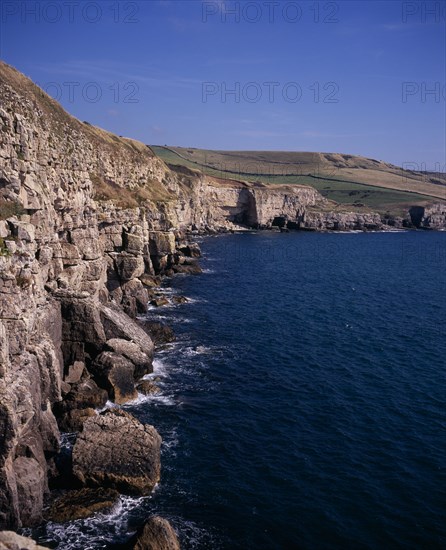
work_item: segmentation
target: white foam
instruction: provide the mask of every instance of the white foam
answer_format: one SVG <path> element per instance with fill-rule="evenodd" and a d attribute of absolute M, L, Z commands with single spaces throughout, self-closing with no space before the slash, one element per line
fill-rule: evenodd
<path fill-rule="evenodd" d="M 205 345 L 197 345 L 199 346 L 191 347 L 187 347 L 183 348 L 183 353 L 188 356 L 191 356 L 200 355 L 213 353 L 214 350 L 212 348 L 204 346 Z"/>
<path fill-rule="evenodd" d="M 169 364 L 161 359 L 156 357 L 153 361 L 153 372 L 144 376 L 143 379 L 151 379 L 155 377 L 166 377 L 168 376 Z"/>
<path fill-rule="evenodd" d="M 69 450 L 72 448 L 77 437 L 77 433 L 75 432 L 63 432 L 65 433 L 61 433 L 60 442 L 60 448 Z"/>
<path fill-rule="evenodd" d="M 130 497 L 121 495 L 118 501 L 112 509 L 105 513 L 99 512 L 88 518 L 61 524 L 53 522 L 46 523 L 47 538 L 57 542 L 59 550 L 79 550 L 79 548 L 86 550 L 105 548 L 116 539 L 117 536 L 125 536 L 129 534 L 128 525 L 129 516 L 132 511 L 146 500 L 152 498 L 152 495 L 144 497 Z M 158 488 L 155 486 L 154 491 Z"/>
<path fill-rule="evenodd" d="M 106 411 L 107 410 L 115 408 L 119 408 L 119 405 L 118 405 L 110 400 L 107 400 L 106 404 L 101 408 L 95 409 L 95 411 L 99 414 Z"/>
<path fill-rule="evenodd" d="M 143 404 L 150 403 L 158 403 L 171 406 L 175 405 L 174 400 L 170 397 L 161 393 L 161 392 L 146 395 L 138 392 L 138 397 L 133 400 L 128 402 L 123 405 L 123 408 L 131 407 L 136 406 Z"/>

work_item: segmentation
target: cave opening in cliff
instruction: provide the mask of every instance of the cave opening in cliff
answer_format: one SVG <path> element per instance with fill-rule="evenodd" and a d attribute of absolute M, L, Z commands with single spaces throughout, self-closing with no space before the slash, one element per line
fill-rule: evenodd
<path fill-rule="evenodd" d="M 285 217 L 279 216 L 280 217 L 276 217 L 273 219 L 272 226 L 277 226 L 275 227 L 283 228 L 285 227 L 287 223 L 287 219 Z"/>

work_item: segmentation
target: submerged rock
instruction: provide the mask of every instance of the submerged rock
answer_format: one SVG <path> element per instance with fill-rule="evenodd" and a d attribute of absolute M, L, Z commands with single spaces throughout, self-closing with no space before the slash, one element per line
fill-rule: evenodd
<path fill-rule="evenodd" d="M 103 414 L 88 420 L 84 423 L 83 430 L 79 435 L 73 449 L 73 472 L 83 485 L 95 487 L 101 486 L 113 488 L 125 494 L 146 495 L 150 493 L 160 478 L 160 453 L 161 437 L 153 426 L 143 424 L 129 414 L 119 409 L 113 409 L 107 411 Z"/>
<path fill-rule="evenodd" d="M 119 498 L 119 494 L 116 490 L 108 488 L 100 488 L 96 489 L 88 488 L 84 488 L 79 490 L 69 492 L 54 501 L 46 515 L 46 519 L 53 522 L 62 523 L 88 517 L 98 512 L 105 512 L 111 509 L 115 504 Z"/>
<path fill-rule="evenodd" d="M 157 297 L 153 298 L 150 302 L 150 304 L 156 307 L 159 307 L 164 306 L 169 304 L 169 303 L 168 299 L 163 296 L 159 297 Z"/>
<path fill-rule="evenodd" d="M 152 516 L 146 523 L 137 535 L 137 541 L 133 548 L 135 550 L 180 550 L 180 545 L 175 531 L 167 520 L 158 516 Z"/>
<path fill-rule="evenodd" d="M 175 273 L 192 274 L 199 274 L 203 272 L 198 262 L 195 258 L 185 258 L 184 263 L 174 265 L 172 268 Z"/>
<path fill-rule="evenodd" d="M 178 296 L 174 296 L 172 299 L 173 302 L 177 304 L 183 304 L 188 302 L 188 300 L 185 296 L 181 296 L 182 295 Z"/>
<path fill-rule="evenodd" d="M 145 395 L 149 395 L 153 394 L 158 393 L 160 392 L 160 388 L 152 381 L 148 380 L 143 380 L 138 384 L 137 389 L 138 391 Z"/>

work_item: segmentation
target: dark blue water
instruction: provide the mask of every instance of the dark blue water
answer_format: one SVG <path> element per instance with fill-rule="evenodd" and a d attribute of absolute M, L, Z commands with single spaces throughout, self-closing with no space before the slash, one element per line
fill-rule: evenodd
<path fill-rule="evenodd" d="M 157 355 L 156 370 L 161 379 L 162 396 L 129 407 L 141 420 L 153 423 L 164 437 L 162 482 L 152 498 L 139 501 L 137 507 L 119 516 L 129 531 L 139 516 L 155 512 L 169 518 L 181 534 L 183 548 L 224 549 L 438 549 L 446 547 L 446 326 L 446 233 L 409 232 L 364 234 L 265 233 L 223 236 L 202 240 L 204 275 L 173 278 L 172 291 L 193 299 L 187 304 L 155 311 L 175 327 L 179 341 Z"/>

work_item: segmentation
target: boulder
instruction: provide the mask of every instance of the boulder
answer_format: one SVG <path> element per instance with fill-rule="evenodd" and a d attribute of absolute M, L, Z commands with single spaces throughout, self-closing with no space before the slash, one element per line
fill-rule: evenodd
<path fill-rule="evenodd" d="M 139 346 L 133 342 L 126 340 L 116 338 L 107 341 L 106 346 L 112 351 L 123 356 L 133 363 L 135 371 L 134 375 L 137 380 L 146 374 L 152 372 L 152 357 L 143 352 Z"/>
<path fill-rule="evenodd" d="M 144 330 L 149 335 L 156 346 L 166 343 L 171 342 L 175 340 L 175 335 L 173 329 L 169 326 L 163 323 L 145 320 L 140 320 L 139 323 Z"/>
<path fill-rule="evenodd" d="M 100 488 L 96 489 L 88 488 L 84 488 L 74 491 L 70 491 L 57 499 L 52 504 L 47 514 L 45 519 L 53 522 L 60 523 L 86 518 L 98 512 L 107 512 L 115 505 L 119 498 L 119 494 L 116 490 L 108 488 Z"/>
<path fill-rule="evenodd" d="M 159 296 L 161 297 L 156 297 L 151 300 L 150 303 L 152 305 L 156 307 L 160 307 L 166 305 L 170 304 L 169 303 L 168 299 L 163 296 Z"/>
<path fill-rule="evenodd" d="M 73 385 L 62 401 L 55 403 L 53 407 L 59 428 L 63 432 L 76 432 L 80 430 L 84 422 L 92 416 L 96 415 L 95 409 L 104 407 L 108 399 L 108 395 L 107 391 L 98 387 L 94 380 L 90 379 L 86 379 L 77 384 Z"/>
<path fill-rule="evenodd" d="M 180 550 L 180 545 L 175 531 L 167 520 L 158 516 L 152 516 L 146 523 L 137 535 L 136 543 L 133 548 L 136 550 Z"/>
<path fill-rule="evenodd" d="M 21 536 L 14 532 L 10 531 L 0 531 L 0 550 L 47 550 L 47 548 L 39 545 L 32 539 Z"/>
<path fill-rule="evenodd" d="M 86 421 L 77 439 L 73 449 L 73 472 L 82 484 L 94 487 L 111 487 L 125 494 L 140 495 L 146 495 L 150 493 L 160 478 L 160 452 L 161 438 L 153 426 L 143 424 L 129 414 L 119 409 L 111 409 L 100 415 Z"/>
<path fill-rule="evenodd" d="M 135 321 L 131 319 L 123 312 L 118 308 L 109 307 L 105 305 L 101 305 L 100 313 L 107 340 L 117 338 L 132 341 L 138 345 L 142 352 L 151 358 L 153 357 L 153 343 L 148 335 Z"/>
<path fill-rule="evenodd" d="M 133 363 L 123 356 L 117 353 L 107 351 L 100 354 L 93 363 L 90 368 L 99 386 L 107 390 L 110 397 L 115 403 L 122 404 L 137 398 L 137 393 L 134 383 L 134 378 L 135 368 Z"/>
<path fill-rule="evenodd" d="M 160 286 L 161 282 L 161 280 L 159 277 L 150 275 L 146 273 L 143 273 L 139 278 L 143 285 L 149 288 L 154 288 Z"/>

